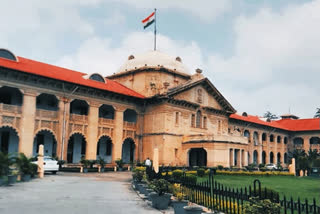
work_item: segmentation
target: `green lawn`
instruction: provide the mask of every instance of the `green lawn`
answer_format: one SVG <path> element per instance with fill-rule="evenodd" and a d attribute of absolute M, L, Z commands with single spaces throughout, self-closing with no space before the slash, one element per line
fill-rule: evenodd
<path fill-rule="evenodd" d="M 287 198 L 287 200 L 292 196 L 295 201 L 299 198 L 304 200 L 307 197 L 309 204 L 315 197 L 318 207 L 320 203 L 320 178 L 304 177 L 270 176 L 269 177 L 261 176 L 251 176 L 219 175 L 215 175 L 214 178 L 216 181 L 229 187 L 239 188 L 242 187 L 247 187 L 251 184 L 253 189 L 253 182 L 255 179 L 259 179 L 263 188 L 266 187 L 274 190 L 280 193 L 281 200 L 284 194 Z M 199 181 L 207 179 L 209 177 L 205 177 L 198 180 Z"/>

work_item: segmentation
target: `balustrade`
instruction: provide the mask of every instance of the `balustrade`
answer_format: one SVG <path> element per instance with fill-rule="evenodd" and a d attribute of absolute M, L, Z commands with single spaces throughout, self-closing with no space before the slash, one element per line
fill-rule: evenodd
<path fill-rule="evenodd" d="M 8 104 L 0 103 L 0 114 L 11 113 L 16 114 L 20 114 L 22 113 L 22 109 L 21 106 L 16 105 L 12 105 Z"/>
<path fill-rule="evenodd" d="M 130 122 L 124 121 L 124 125 L 123 123 L 124 128 L 130 128 L 135 129 L 136 127 L 136 123 L 134 122 Z"/>
<path fill-rule="evenodd" d="M 70 121 L 73 122 L 78 122 L 87 123 L 88 119 L 88 116 L 86 115 L 70 114 Z"/>
<path fill-rule="evenodd" d="M 37 109 L 36 112 L 36 117 L 45 118 L 57 118 L 58 116 L 58 111 L 54 111 L 39 109 Z"/>

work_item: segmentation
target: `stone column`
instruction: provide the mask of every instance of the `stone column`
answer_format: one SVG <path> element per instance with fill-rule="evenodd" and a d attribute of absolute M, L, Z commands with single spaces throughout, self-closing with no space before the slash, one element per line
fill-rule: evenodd
<path fill-rule="evenodd" d="M 303 148 L 307 154 L 308 150 L 309 152 L 310 146 L 310 137 L 306 136 L 304 136 L 303 139 L 304 143 L 303 141 Z"/>
<path fill-rule="evenodd" d="M 19 151 L 25 154 L 26 156 L 31 157 L 32 155 L 33 150 L 34 134 L 35 118 L 36 106 L 36 96 L 37 96 L 36 92 L 26 90 L 24 93 L 22 111 L 21 123 L 20 128 L 19 150 Z"/>
<path fill-rule="evenodd" d="M 98 127 L 99 113 L 99 104 L 94 102 L 90 102 L 90 105 L 88 119 L 88 126 L 87 139 L 86 155 L 86 159 L 92 160 L 96 160 L 97 144 Z"/>
<path fill-rule="evenodd" d="M 69 116 L 69 112 L 70 104 L 68 99 L 64 97 L 59 97 L 59 109 L 58 116 L 59 124 L 57 133 L 57 157 L 58 155 L 59 159 L 66 160 L 66 158 L 64 154 L 67 154 L 67 152 L 64 146 L 68 144 L 67 133 L 68 128 L 67 123 Z"/>
<path fill-rule="evenodd" d="M 234 164 L 234 150 L 233 149 L 229 149 L 229 167 L 232 167 Z"/>
<path fill-rule="evenodd" d="M 116 107 L 115 114 L 114 126 L 113 139 L 113 151 L 112 160 L 113 162 L 116 160 L 121 158 L 122 153 L 123 135 L 123 123 L 124 125 L 123 116 L 124 116 L 123 114 L 125 110 L 125 108 L 123 107 Z"/>
<path fill-rule="evenodd" d="M 242 159 L 242 151 L 240 148 L 238 151 L 238 159 L 239 157 L 238 162 L 238 166 L 241 168 L 243 166 Z"/>
<path fill-rule="evenodd" d="M 261 133 L 257 133 L 259 134 L 258 141 L 259 141 L 258 146 L 258 150 L 257 148 L 258 154 L 258 163 L 262 163 L 262 156 L 263 148 L 262 137 L 262 133 L 260 132 Z"/>
<path fill-rule="evenodd" d="M 243 156 L 242 157 L 244 161 L 243 164 L 243 166 L 247 166 L 248 165 L 250 160 L 248 160 L 248 151 L 244 151 L 243 149 L 243 155 L 242 153 Z"/>
<path fill-rule="evenodd" d="M 140 161 L 144 160 L 147 157 L 143 157 L 143 137 L 144 121 L 144 114 L 142 113 L 140 114 L 138 114 L 137 123 L 137 127 L 138 143 L 138 148 L 135 148 L 138 150 L 138 154 L 137 159 Z"/>

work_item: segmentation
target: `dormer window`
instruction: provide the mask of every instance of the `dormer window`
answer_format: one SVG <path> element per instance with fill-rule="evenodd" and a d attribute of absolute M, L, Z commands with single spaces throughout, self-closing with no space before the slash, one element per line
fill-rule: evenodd
<path fill-rule="evenodd" d="M 105 83 L 105 78 L 103 77 L 99 74 L 93 74 L 89 76 L 89 79 L 96 81 Z"/>
<path fill-rule="evenodd" d="M 18 61 L 16 56 L 11 52 L 9 50 L 3 49 L 0 48 L 0 58 L 4 58 L 10 60 L 18 62 L 16 61 Z"/>

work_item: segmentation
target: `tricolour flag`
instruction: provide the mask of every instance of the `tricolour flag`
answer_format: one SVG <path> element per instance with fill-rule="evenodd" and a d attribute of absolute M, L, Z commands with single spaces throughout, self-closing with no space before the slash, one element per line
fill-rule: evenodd
<path fill-rule="evenodd" d="M 148 17 L 143 20 L 142 19 L 143 26 L 144 24 L 144 29 L 151 25 L 151 24 L 155 22 L 155 12 L 151 13 Z"/>

